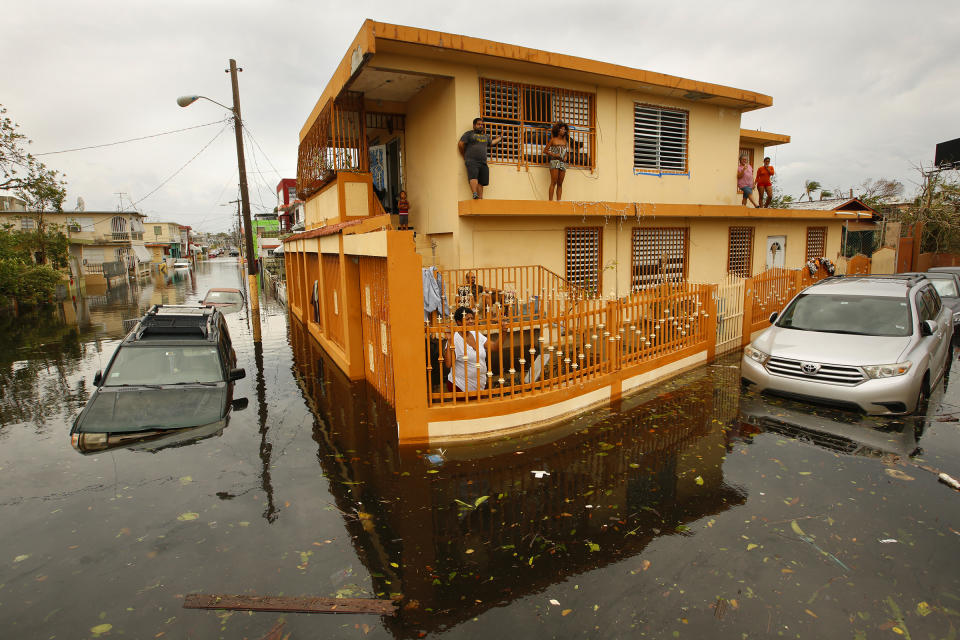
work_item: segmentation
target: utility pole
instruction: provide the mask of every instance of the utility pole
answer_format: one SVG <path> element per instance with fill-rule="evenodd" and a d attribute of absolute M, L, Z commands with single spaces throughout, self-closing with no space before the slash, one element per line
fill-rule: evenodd
<path fill-rule="evenodd" d="M 244 228 L 248 281 L 248 287 L 251 310 L 259 310 L 259 305 L 257 286 L 257 264 L 254 258 L 251 217 L 245 163 L 242 133 L 242 123 L 239 96 L 238 77 L 238 68 L 234 59 L 229 60 L 233 100 L 233 110 L 238 163 L 242 217 Z"/>

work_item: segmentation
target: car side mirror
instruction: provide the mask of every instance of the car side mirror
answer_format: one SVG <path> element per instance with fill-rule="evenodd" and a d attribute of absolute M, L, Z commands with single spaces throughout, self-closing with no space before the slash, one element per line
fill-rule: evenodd
<path fill-rule="evenodd" d="M 930 320 L 920 322 L 920 332 L 922 336 L 932 336 L 935 332 L 937 328 L 936 323 Z"/>
<path fill-rule="evenodd" d="M 244 368 L 235 368 L 230 370 L 229 375 L 229 381 L 235 381 L 246 377 L 246 373 Z"/>
<path fill-rule="evenodd" d="M 102 380 L 102 371 L 98 370 L 95 374 L 93 378 L 93 382 L 94 386 L 98 387 L 101 386 Z"/>
<path fill-rule="evenodd" d="M 779 315 L 778 312 L 774 312 L 769 316 L 769 320 L 770 324 L 773 324 L 777 319 Z"/>
<path fill-rule="evenodd" d="M 249 399 L 245 397 L 243 398 L 239 398 L 232 400 L 231 405 L 231 409 L 234 411 L 238 411 L 243 410 L 247 408 L 249 403 Z"/>

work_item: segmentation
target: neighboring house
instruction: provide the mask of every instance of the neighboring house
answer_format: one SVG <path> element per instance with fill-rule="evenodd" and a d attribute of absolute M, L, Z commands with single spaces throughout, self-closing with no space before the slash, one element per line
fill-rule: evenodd
<path fill-rule="evenodd" d="M 253 234 L 255 259 L 272 256 L 273 251 L 280 243 L 279 234 L 280 236 L 280 223 L 276 214 L 270 213 L 263 213 L 259 214 L 255 214 L 251 222 L 251 226 Z"/>
<path fill-rule="evenodd" d="M 188 255 L 182 249 L 181 224 L 169 222 L 146 222 L 145 243 L 152 253 L 152 261 L 157 264 L 162 263 L 168 258 L 175 259 Z"/>
<path fill-rule="evenodd" d="M 81 212 L 44 212 L 42 215 L 46 224 L 57 225 L 70 241 L 70 257 L 75 258 L 83 274 L 96 276 L 103 273 L 102 263 L 123 262 L 130 268 L 151 262 L 151 255 L 144 245 L 144 215 L 137 212 L 106 212 L 85 211 Z M 40 214 L 33 212 L 0 211 L 0 223 L 8 223 L 22 229 L 35 229 L 38 223 L 37 218 Z"/>
<path fill-rule="evenodd" d="M 298 199 L 296 191 L 296 179 L 290 178 L 284 178 L 277 185 L 277 210 L 280 229 L 281 234 L 288 233 L 294 230 L 303 230 L 303 201 Z"/>
<path fill-rule="evenodd" d="M 21 211 L 26 211 L 26 203 L 21 199 L 14 196 L 6 196 L 0 195 L 0 212 Z"/>
<path fill-rule="evenodd" d="M 299 132 L 297 195 L 304 200 L 305 230 L 283 239 L 291 308 L 350 378 L 365 378 L 396 402 L 402 440 L 429 439 L 453 429 L 468 415 L 483 431 L 503 408 L 459 414 L 448 405 L 435 409 L 403 404 L 419 400 L 424 375 L 393 375 L 392 364 L 416 367 L 424 360 L 424 339 L 404 333 L 418 314 L 406 304 L 420 301 L 421 283 L 413 265 L 437 265 L 460 285 L 470 271 L 510 301 L 517 294 L 542 302 L 535 290 L 545 287 L 615 301 L 665 283 L 718 283 L 728 275 L 749 278 L 771 267 L 800 268 L 810 255 L 838 258 L 843 223 L 872 217 L 857 211 L 785 210 L 744 208 L 735 183 L 739 155 L 752 156 L 755 169 L 768 147 L 790 142 L 786 135 L 742 129 L 742 114 L 774 104 L 771 97 L 755 92 L 465 36 L 368 21 L 364 23 Z M 489 153 L 490 182 L 481 199 L 472 199 L 457 142 L 476 117 L 484 118 L 487 133 L 503 138 Z M 552 124 L 563 120 L 570 128 L 568 165 L 562 201 L 546 201 L 550 175 L 544 149 Z M 388 230 L 399 190 L 407 191 L 411 224 L 417 233 Z M 538 277 L 537 283 L 521 281 L 524 264 Z M 610 335 L 602 321 L 595 332 Z"/>

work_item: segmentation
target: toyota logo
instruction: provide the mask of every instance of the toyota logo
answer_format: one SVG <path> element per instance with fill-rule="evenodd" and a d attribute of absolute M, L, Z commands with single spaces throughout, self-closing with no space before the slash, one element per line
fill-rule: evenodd
<path fill-rule="evenodd" d="M 817 363 L 811 363 L 805 362 L 801 364 L 801 370 L 804 374 L 809 375 L 813 375 L 817 373 L 820 369 L 821 365 Z"/>

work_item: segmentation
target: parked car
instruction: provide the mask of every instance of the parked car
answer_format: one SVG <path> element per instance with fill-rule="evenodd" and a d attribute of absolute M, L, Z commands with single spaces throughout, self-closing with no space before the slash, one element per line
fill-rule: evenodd
<path fill-rule="evenodd" d="M 960 343 L 960 268 L 948 268 L 937 271 L 929 271 L 925 273 L 915 272 L 908 272 L 901 275 L 924 275 L 932 282 L 945 306 L 949 307 L 953 313 L 954 329 L 953 339 L 955 344 Z"/>
<path fill-rule="evenodd" d="M 234 257 L 239 257 L 240 253 L 239 250 L 235 249 L 231 249 L 229 252 L 229 256 Z"/>
<path fill-rule="evenodd" d="M 210 288 L 207 292 L 201 303 L 207 306 L 228 306 L 243 305 L 245 301 L 244 293 L 239 289 L 235 288 Z"/>
<path fill-rule="evenodd" d="M 238 402 L 233 400 L 233 383 L 245 376 L 245 370 L 236 366 L 236 358 L 225 319 L 217 308 L 198 305 L 188 306 L 155 305 L 139 320 L 117 348 L 103 372 L 98 371 L 93 380 L 95 390 L 71 428 L 72 445 L 81 452 L 94 452 L 140 440 L 167 437 L 173 430 L 192 429 L 215 433 L 225 425 L 229 410 Z"/>
<path fill-rule="evenodd" d="M 941 301 L 932 282 L 924 276 L 873 276 L 830 277 L 809 287 L 793 298 L 781 314 L 771 314 L 772 326 L 765 330 L 744 349 L 740 373 L 744 385 L 763 392 L 875 414 L 907 414 L 917 410 L 951 364 L 951 337 L 953 333 L 953 314 Z"/>
<path fill-rule="evenodd" d="M 176 259 L 173 265 L 174 269 L 190 269 L 192 265 L 188 259 Z"/>

